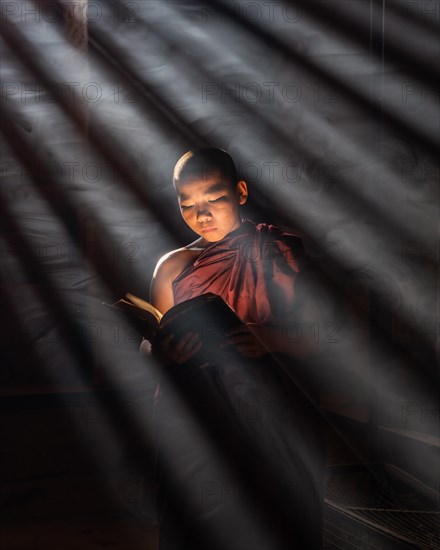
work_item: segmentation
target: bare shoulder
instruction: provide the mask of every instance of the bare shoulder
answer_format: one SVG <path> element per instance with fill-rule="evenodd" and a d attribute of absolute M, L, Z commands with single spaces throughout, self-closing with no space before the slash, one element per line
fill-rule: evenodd
<path fill-rule="evenodd" d="M 156 266 L 153 277 L 159 276 L 173 279 L 188 265 L 193 262 L 200 253 L 202 249 L 197 249 L 190 245 L 168 252 L 160 258 Z"/>
<path fill-rule="evenodd" d="M 169 252 L 160 258 L 153 273 L 150 289 L 150 300 L 156 308 L 163 313 L 169 310 L 174 304 L 174 298 L 172 284 L 175 278 L 189 265 L 196 259 L 203 249 L 195 246 L 192 242 L 190 245 Z"/>

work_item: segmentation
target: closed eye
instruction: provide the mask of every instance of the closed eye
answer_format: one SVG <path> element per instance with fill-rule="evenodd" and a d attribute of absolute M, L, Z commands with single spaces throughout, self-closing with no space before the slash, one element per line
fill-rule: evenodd
<path fill-rule="evenodd" d="M 192 205 L 180 205 L 181 209 L 184 210 L 190 209 L 194 206 Z"/>
<path fill-rule="evenodd" d="M 221 196 L 215 199 L 208 200 L 209 203 L 214 203 L 222 200 L 226 198 L 226 196 Z"/>

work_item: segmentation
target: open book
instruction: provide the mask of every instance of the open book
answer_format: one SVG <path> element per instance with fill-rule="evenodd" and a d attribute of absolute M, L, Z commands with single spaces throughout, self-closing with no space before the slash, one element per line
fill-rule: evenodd
<path fill-rule="evenodd" d="M 124 297 L 113 304 L 104 303 L 104 305 L 126 312 L 130 317 L 131 322 L 141 335 L 153 343 L 157 335 L 164 332 L 171 332 L 178 337 L 189 331 L 198 333 L 202 339 L 204 345 L 214 349 L 224 337 L 225 332 L 243 323 L 231 308 L 220 296 L 210 293 L 203 294 L 181 303 L 168 310 L 164 315 L 149 302 L 127 292 Z"/>

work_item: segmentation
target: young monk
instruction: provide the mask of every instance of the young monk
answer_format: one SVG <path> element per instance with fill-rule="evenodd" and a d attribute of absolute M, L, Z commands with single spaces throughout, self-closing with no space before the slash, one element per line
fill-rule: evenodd
<path fill-rule="evenodd" d="M 186 223 L 199 237 L 192 243 L 167 254 L 160 259 L 153 275 L 150 300 L 163 314 L 176 304 L 208 292 L 221 296 L 245 324 L 224 336 L 222 346 L 237 351 L 244 363 L 219 356 L 219 364 L 205 371 L 202 379 L 197 366 L 191 370 L 191 359 L 202 347 L 201 337 L 190 329 L 179 338 L 172 334 L 158 339 L 159 356 L 164 365 L 185 373 L 193 384 L 199 384 L 200 393 L 190 396 L 214 404 L 214 413 L 225 405 L 239 411 L 251 404 L 261 410 L 267 402 L 287 408 L 281 418 L 266 417 L 249 426 L 239 414 L 233 424 L 243 424 L 243 443 L 236 438 L 226 445 L 239 449 L 238 456 L 250 455 L 256 485 L 264 485 L 264 475 L 270 475 L 266 463 L 278 470 L 287 485 L 293 485 L 294 503 L 283 495 L 278 503 L 266 502 L 264 508 L 277 525 L 279 517 L 274 511 L 278 505 L 285 530 L 297 537 L 296 546 L 264 541 L 255 524 L 246 519 L 247 508 L 220 496 L 220 492 L 230 493 L 229 483 L 217 467 L 217 455 L 200 449 L 190 428 L 191 420 L 175 410 L 173 403 L 158 391 L 156 403 L 157 435 L 167 460 L 171 456 L 176 462 L 160 471 L 159 517 L 161 550 L 200 548 L 199 533 L 222 533 L 227 539 L 218 547 L 230 550 L 277 550 L 287 548 L 320 548 L 321 538 L 319 491 L 320 477 L 319 445 L 313 420 L 309 423 L 305 417 L 310 405 L 295 385 L 286 393 L 290 381 L 283 371 L 274 374 L 277 366 L 270 354 L 295 358 L 302 358 L 312 349 L 303 342 L 292 343 L 298 312 L 306 306 L 298 304 L 297 279 L 306 256 L 300 239 L 273 226 L 241 220 L 240 208 L 248 199 L 247 182 L 238 179 L 233 161 L 225 151 L 212 148 L 201 148 L 185 153 L 175 165 L 173 180 L 181 213 Z M 219 490 L 218 499 L 203 502 L 194 518 L 183 522 L 178 535 L 179 514 L 185 512 L 184 506 L 170 506 L 173 481 L 169 481 L 174 474 L 181 479 L 180 495 L 186 492 L 193 503 L 204 486 Z M 216 418 L 210 433 L 233 432 L 233 427 L 227 421 L 215 424 Z M 284 491 L 283 483 L 268 478 L 279 493 Z M 207 545 L 203 548 L 215 548 L 211 538 Z M 297 407 L 292 413 L 290 406 L 291 399 Z M 203 383 L 211 376 L 211 381 L 205 389 Z"/>
<path fill-rule="evenodd" d="M 173 306 L 196 295 L 212 292 L 221 296 L 247 325 L 228 335 L 223 345 L 232 345 L 246 357 L 258 357 L 270 352 L 279 352 L 294 357 L 301 357 L 310 352 L 309 343 L 302 339 L 301 345 L 291 346 L 293 338 L 289 336 L 289 320 L 291 320 L 290 332 L 295 330 L 292 314 L 295 308 L 295 280 L 304 257 L 304 250 L 300 239 L 273 226 L 262 224 L 257 225 L 241 219 L 240 208 L 248 200 L 247 182 L 238 179 L 233 161 L 225 151 L 213 148 L 203 148 L 185 153 L 175 165 L 173 180 L 182 217 L 199 238 L 190 244 L 167 254 L 160 259 L 154 272 L 150 292 L 150 300 L 163 314 Z M 173 362 L 184 363 L 200 349 L 202 343 L 198 335 L 190 331 L 178 340 L 172 334 L 161 342 L 162 351 Z"/>

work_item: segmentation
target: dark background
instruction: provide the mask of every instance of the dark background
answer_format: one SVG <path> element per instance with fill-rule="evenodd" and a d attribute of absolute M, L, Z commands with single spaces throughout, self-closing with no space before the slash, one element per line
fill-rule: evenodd
<path fill-rule="evenodd" d="M 180 2 L 144 0 L 116 3 L 99 1 L 64 5 L 48 2 L 2 2 L 1 25 L 1 219 L 0 260 L 2 361 L 1 365 L 0 536 L 6 550 L 125 548 L 155 548 L 156 530 L 153 499 L 152 398 L 158 378 L 155 364 L 138 354 L 139 339 L 124 319 L 110 314 L 102 305 L 129 291 L 146 298 L 153 269 L 162 254 L 195 238 L 181 220 L 171 185 L 172 168 L 180 155 L 194 146 L 209 145 L 228 149 L 250 189 L 250 201 L 242 215 L 281 226 L 300 235 L 322 278 L 317 290 L 333 299 L 322 301 L 317 338 L 325 339 L 336 326 L 336 341 L 314 365 L 320 405 L 339 435 L 326 424 L 328 478 L 324 545 L 329 548 L 372 548 L 437 547 L 440 543 L 431 520 L 389 519 L 382 496 L 370 505 L 374 530 L 358 518 L 344 524 L 342 510 L 392 486 L 395 509 L 438 510 L 439 462 L 438 343 L 439 169 L 436 157 L 439 134 L 438 91 L 435 80 L 439 63 L 439 3 L 360 0 L 297 2 Z"/>

